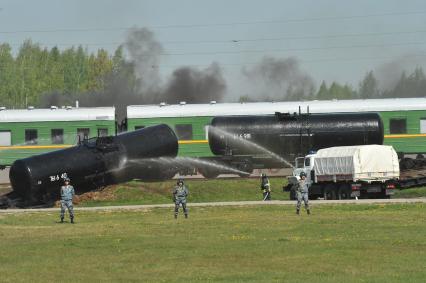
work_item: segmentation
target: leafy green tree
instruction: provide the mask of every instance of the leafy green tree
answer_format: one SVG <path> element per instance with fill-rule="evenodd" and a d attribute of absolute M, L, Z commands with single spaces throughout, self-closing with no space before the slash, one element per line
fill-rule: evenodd
<path fill-rule="evenodd" d="M 255 102 L 257 100 L 255 100 L 248 95 L 243 95 L 239 97 L 238 102 L 241 103 L 251 102 Z"/>
<path fill-rule="evenodd" d="M 39 56 L 41 52 L 39 45 L 33 44 L 31 40 L 25 40 L 20 48 L 16 59 L 16 63 L 19 75 L 15 79 L 17 80 L 18 84 L 16 91 L 16 93 L 14 105 L 18 107 L 25 107 L 32 104 L 36 101 L 39 89 L 39 83 L 37 75 L 37 70 L 38 66 Z"/>
<path fill-rule="evenodd" d="M 407 76 L 406 71 L 402 72 L 401 76 L 394 88 L 390 90 L 384 91 L 383 96 L 386 97 L 402 97 L 400 98 L 409 97 L 424 97 L 424 92 L 426 88 L 426 77 L 421 67 L 417 67 L 413 72 L 413 73 Z"/>
<path fill-rule="evenodd" d="M 316 97 L 318 100 L 326 100 L 331 98 L 329 92 L 328 88 L 325 82 L 326 81 L 322 81 L 322 82 L 318 91 Z"/>
<path fill-rule="evenodd" d="M 337 83 L 338 82 L 333 82 L 329 90 L 329 95 L 331 99 L 350 99 L 354 97 L 355 95 L 355 93 L 350 86 L 346 84 L 346 85 L 343 86 Z"/>
<path fill-rule="evenodd" d="M 369 71 L 365 76 L 362 82 L 360 83 L 359 88 L 359 94 L 360 98 L 365 99 L 372 98 L 378 98 L 380 93 L 378 87 L 378 83 L 373 73 L 373 71 Z"/>
<path fill-rule="evenodd" d="M 47 87 L 45 91 L 50 93 L 53 92 L 62 93 L 64 90 L 64 66 L 61 57 L 62 57 L 59 49 L 55 45 L 49 52 L 46 64 L 47 68 L 46 69 L 46 81 Z"/>
<path fill-rule="evenodd" d="M 89 68 L 88 75 L 89 79 L 88 84 L 88 91 L 97 91 L 104 90 L 106 81 L 106 75 L 112 72 L 113 64 L 109 57 L 108 52 L 103 49 L 98 50 L 96 57 L 92 54 L 89 58 Z"/>
<path fill-rule="evenodd" d="M 14 75 L 15 68 L 15 64 L 14 59 L 11 52 L 11 46 L 8 44 L 0 44 L 0 99 L 1 101 L 0 106 L 5 106 L 9 107 L 13 106 L 13 98 L 15 90 L 14 91 L 15 85 L 15 73 Z"/>

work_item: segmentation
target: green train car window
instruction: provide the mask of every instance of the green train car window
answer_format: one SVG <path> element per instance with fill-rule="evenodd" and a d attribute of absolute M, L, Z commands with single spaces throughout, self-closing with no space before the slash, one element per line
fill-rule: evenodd
<path fill-rule="evenodd" d="M 38 138 L 38 134 L 37 130 L 33 129 L 26 129 L 25 132 L 25 143 L 28 145 L 35 145 L 39 142 L 37 140 Z"/>
<path fill-rule="evenodd" d="M 108 136 L 108 129 L 106 128 L 98 128 L 98 137 L 104 137 Z"/>
<path fill-rule="evenodd" d="M 11 146 L 11 131 L 0 131 L 0 146 Z"/>
<path fill-rule="evenodd" d="M 78 128 L 77 130 L 77 134 L 79 138 L 80 141 L 84 140 L 89 138 L 90 134 L 90 129 L 88 128 Z"/>
<path fill-rule="evenodd" d="M 193 132 L 192 125 L 190 124 L 178 124 L 176 125 L 175 126 L 175 130 L 179 140 L 192 140 L 193 136 Z"/>
<path fill-rule="evenodd" d="M 391 135 L 392 134 L 403 134 L 407 133 L 406 120 L 407 119 L 390 119 L 389 130 Z"/>
<path fill-rule="evenodd" d="M 51 143 L 54 144 L 64 144 L 64 130 L 62 129 L 52 129 L 51 132 Z"/>

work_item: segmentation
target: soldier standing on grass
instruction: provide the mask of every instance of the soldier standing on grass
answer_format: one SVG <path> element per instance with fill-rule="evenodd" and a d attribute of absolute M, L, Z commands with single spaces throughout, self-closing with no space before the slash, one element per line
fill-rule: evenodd
<path fill-rule="evenodd" d="M 60 190 L 61 198 L 61 202 L 60 200 L 61 206 L 61 215 L 60 213 L 61 223 L 65 222 L 64 221 L 64 216 L 66 207 L 67 208 L 69 212 L 71 223 L 74 224 L 73 202 L 73 196 L 75 195 L 74 188 L 74 187 L 70 185 L 70 180 L 67 176 L 64 180 L 64 186 L 61 186 L 61 192 Z"/>
<path fill-rule="evenodd" d="M 270 200 L 271 200 L 271 194 L 270 183 L 268 178 L 265 173 L 262 173 L 261 178 L 261 188 L 263 195 L 263 201 Z"/>
<path fill-rule="evenodd" d="M 300 175 L 300 179 L 297 185 L 296 190 L 297 205 L 296 206 L 296 212 L 299 216 L 300 212 L 300 208 L 302 200 L 304 201 L 305 207 L 307 214 L 310 214 L 309 201 L 308 199 L 309 185 L 306 180 L 306 173 L 301 171 Z"/>
<path fill-rule="evenodd" d="M 175 212 L 174 216 L 176 220 L 177 219 L 179 207 L 181 204 L 185 215 L 185 218 L 188 218 L 188 211 L 186 205 L 186 199 L 189 194 L 188 188 L 184 185 L 184 181 L 180 178 L 177 182 L 177 187 L 176 185 L 173 191 L 173 199 L 175 203 Z"/>

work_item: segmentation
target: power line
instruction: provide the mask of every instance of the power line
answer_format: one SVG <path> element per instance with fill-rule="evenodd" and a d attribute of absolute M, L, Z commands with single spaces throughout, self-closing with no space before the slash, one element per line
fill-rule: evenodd
<path fill-rule="evenodd" d="M 271 41 L 276 41 L 298 39 L 319 39 L 332 38 L 351 37 L 374 36 L 382 36 L 400 34 L 409 34 L 426 33 L 426 30 L 416 30 L 414 31 L 399 31 L 379 32 L 357 33 L 330 34 L 320 35 L 294 35 L 278 37 L 245 38 L 226 39 L 216 40 L 189 40 L 185 41 L 181 40 L 175 41 L 162 41 L 161 44 L 186 44 L 209 43 L 229 43 L 233 44 L 241 42 L 248 42 Z M 81 43 L 40 43 L 38 44 L 46 45 L 69 46 L 77 46 L 79 45 L 86 46 L 119 45 L 124 43 L 122 42 L 107 42 L 99 43 L 101 42 Z M 8 43 L 13 46 L 17 46 L 22 45 L 22 43 Z"/>
<path fill-rule="evenodd" d="M 204 55 L 208 55 L 231 54 L 255 53 L 259 53 L 285 52 L 304 51 L 322 50 L 335 49 L 344 49 L 359 48 L 382 47 L 407 46 L 405 45 L 421 45 L 426 44 L 424 40 L 423 42 L 411 42 L 388 44 L 383 44 L 367 45 L 369 44 L 361 45 L 334 46 L 319 47 L 299 48 L 278 49 L 262 50 L 250 50 L 228 51 L 224 51 L 202 52 L 175 53 L 162 53 L 158 55 L 162 56 L 183 56 Z M 152 56 L 150 55 L 141 55 L 144 56 Z"/>
<path fill-rule="evenodd" d="M 257 38 L 250 38 L 214 40 L 200 40 L 178 41 L 162 41 L 161 44 L 184 44 L 221 43 L 225 43 L 234 44 L 242 42 L 249 42 L 276 41 L 287 40 L 310 39 L 318 39 L 337 38 L 348 37 L 379 36 L 383 36 L 401 34 L 411 34 L 426 33 L 426 30 L 417 30 L 415 31 L 397 31 L 381 32 L 359 33 L 335 34 L 318 35 L 294 36 L 271 37 Z M 108 42 L 98 43 L 94 42 L 90 43 L 42 43 L 36 42 L 36 44 L 44 45 L 65 46 L 97 46 L 114 45 L 118 45 L 125 44 L 122 42 Z M 23 43 L 8 43 L 9 45 L 14 46 L 19 46 Z"/>
<path fill-rule="evenodd" d="M 216 23 L 204 24 L 199 23 L 191 24 L 162 25 L 147 26 L 148 28 L 155 29 L 187 28 L 195 28 L 216 27 L 227 26 L 248 25 L 271 24 L 296 23 L 305 22 L 330 21 L 341 20 L 346 20 L 376 17 L 401 16 L 410 16 L 426 14 L 426 11 L 412 11 L 410 12 L 395 12 L 348 16 L 319 17 L 307 18 L 300 18 L 280 20 L 251 21 L 241 22 Z M 84 32 L 117 31 L 129 30 L 136 27 L 113 27 L 109 28 L 98 27 L 94 28 L 72 28 L 50 29 L 32 29 L 26 30 L 0 31 L 0 34 L 31 33 L 46 33 L 69 32 Z"/>

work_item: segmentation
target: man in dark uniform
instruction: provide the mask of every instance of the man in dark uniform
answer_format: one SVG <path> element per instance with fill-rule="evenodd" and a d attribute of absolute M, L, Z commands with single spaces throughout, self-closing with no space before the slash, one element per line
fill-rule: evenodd
<path fill-rule="evenodd" d="M 188 189 L 184 183 L 183 179 L 179 179 L 177 182 L 177 187 L 176 185 L 173 191 L 173 199 L 175 203 L 175 212 L 174 216 L 176 220 L 177 219 L 179 207 L 181 204 L 185 215 L 185 218 L 188 218 L 188 210 L 186 206 L 186 199 L 189 194 L 189 193 Z"/>
<path fill-rule="evenodd" d="M 260 183 L 262 194 L 263 192 L 263 199 L 264 201 L 269 200 L 271 200 L 271 192 L 270 183 L 268 178 L 265 173 L 262 173 L 261 176 L 261 185 Z"/>
<path fill-rule="evenodd" d="M 309 202 L 308 195 L 309 189 L 309 185 L 306 179 L 306 174 L 305 172 L 301 172 L 299 176 L 300 176 L 300 179 L 296 187 L 296 200 L 297 198 L 296 212 L 299 216 L 300 212 L 300 208 L 302 200 L 304 201 L 305 207 L 307 214 L 310 214 Z"/>
<path fill-rule="evenodd" d="M 61 223 L 65 222 L 64 221 L 64 216 L 66 208 L 68 209 L 70 217 L 71 223 L 74 223 L 73 202 L 73 197 L 75 194 L 73 186 L 70 185 L 70 180 L 67 176 L 65 179 L 64 177 L 64 184 L 61 188 L 60 195 L 61 193 L 61 215 L 60 213 Z"/>

